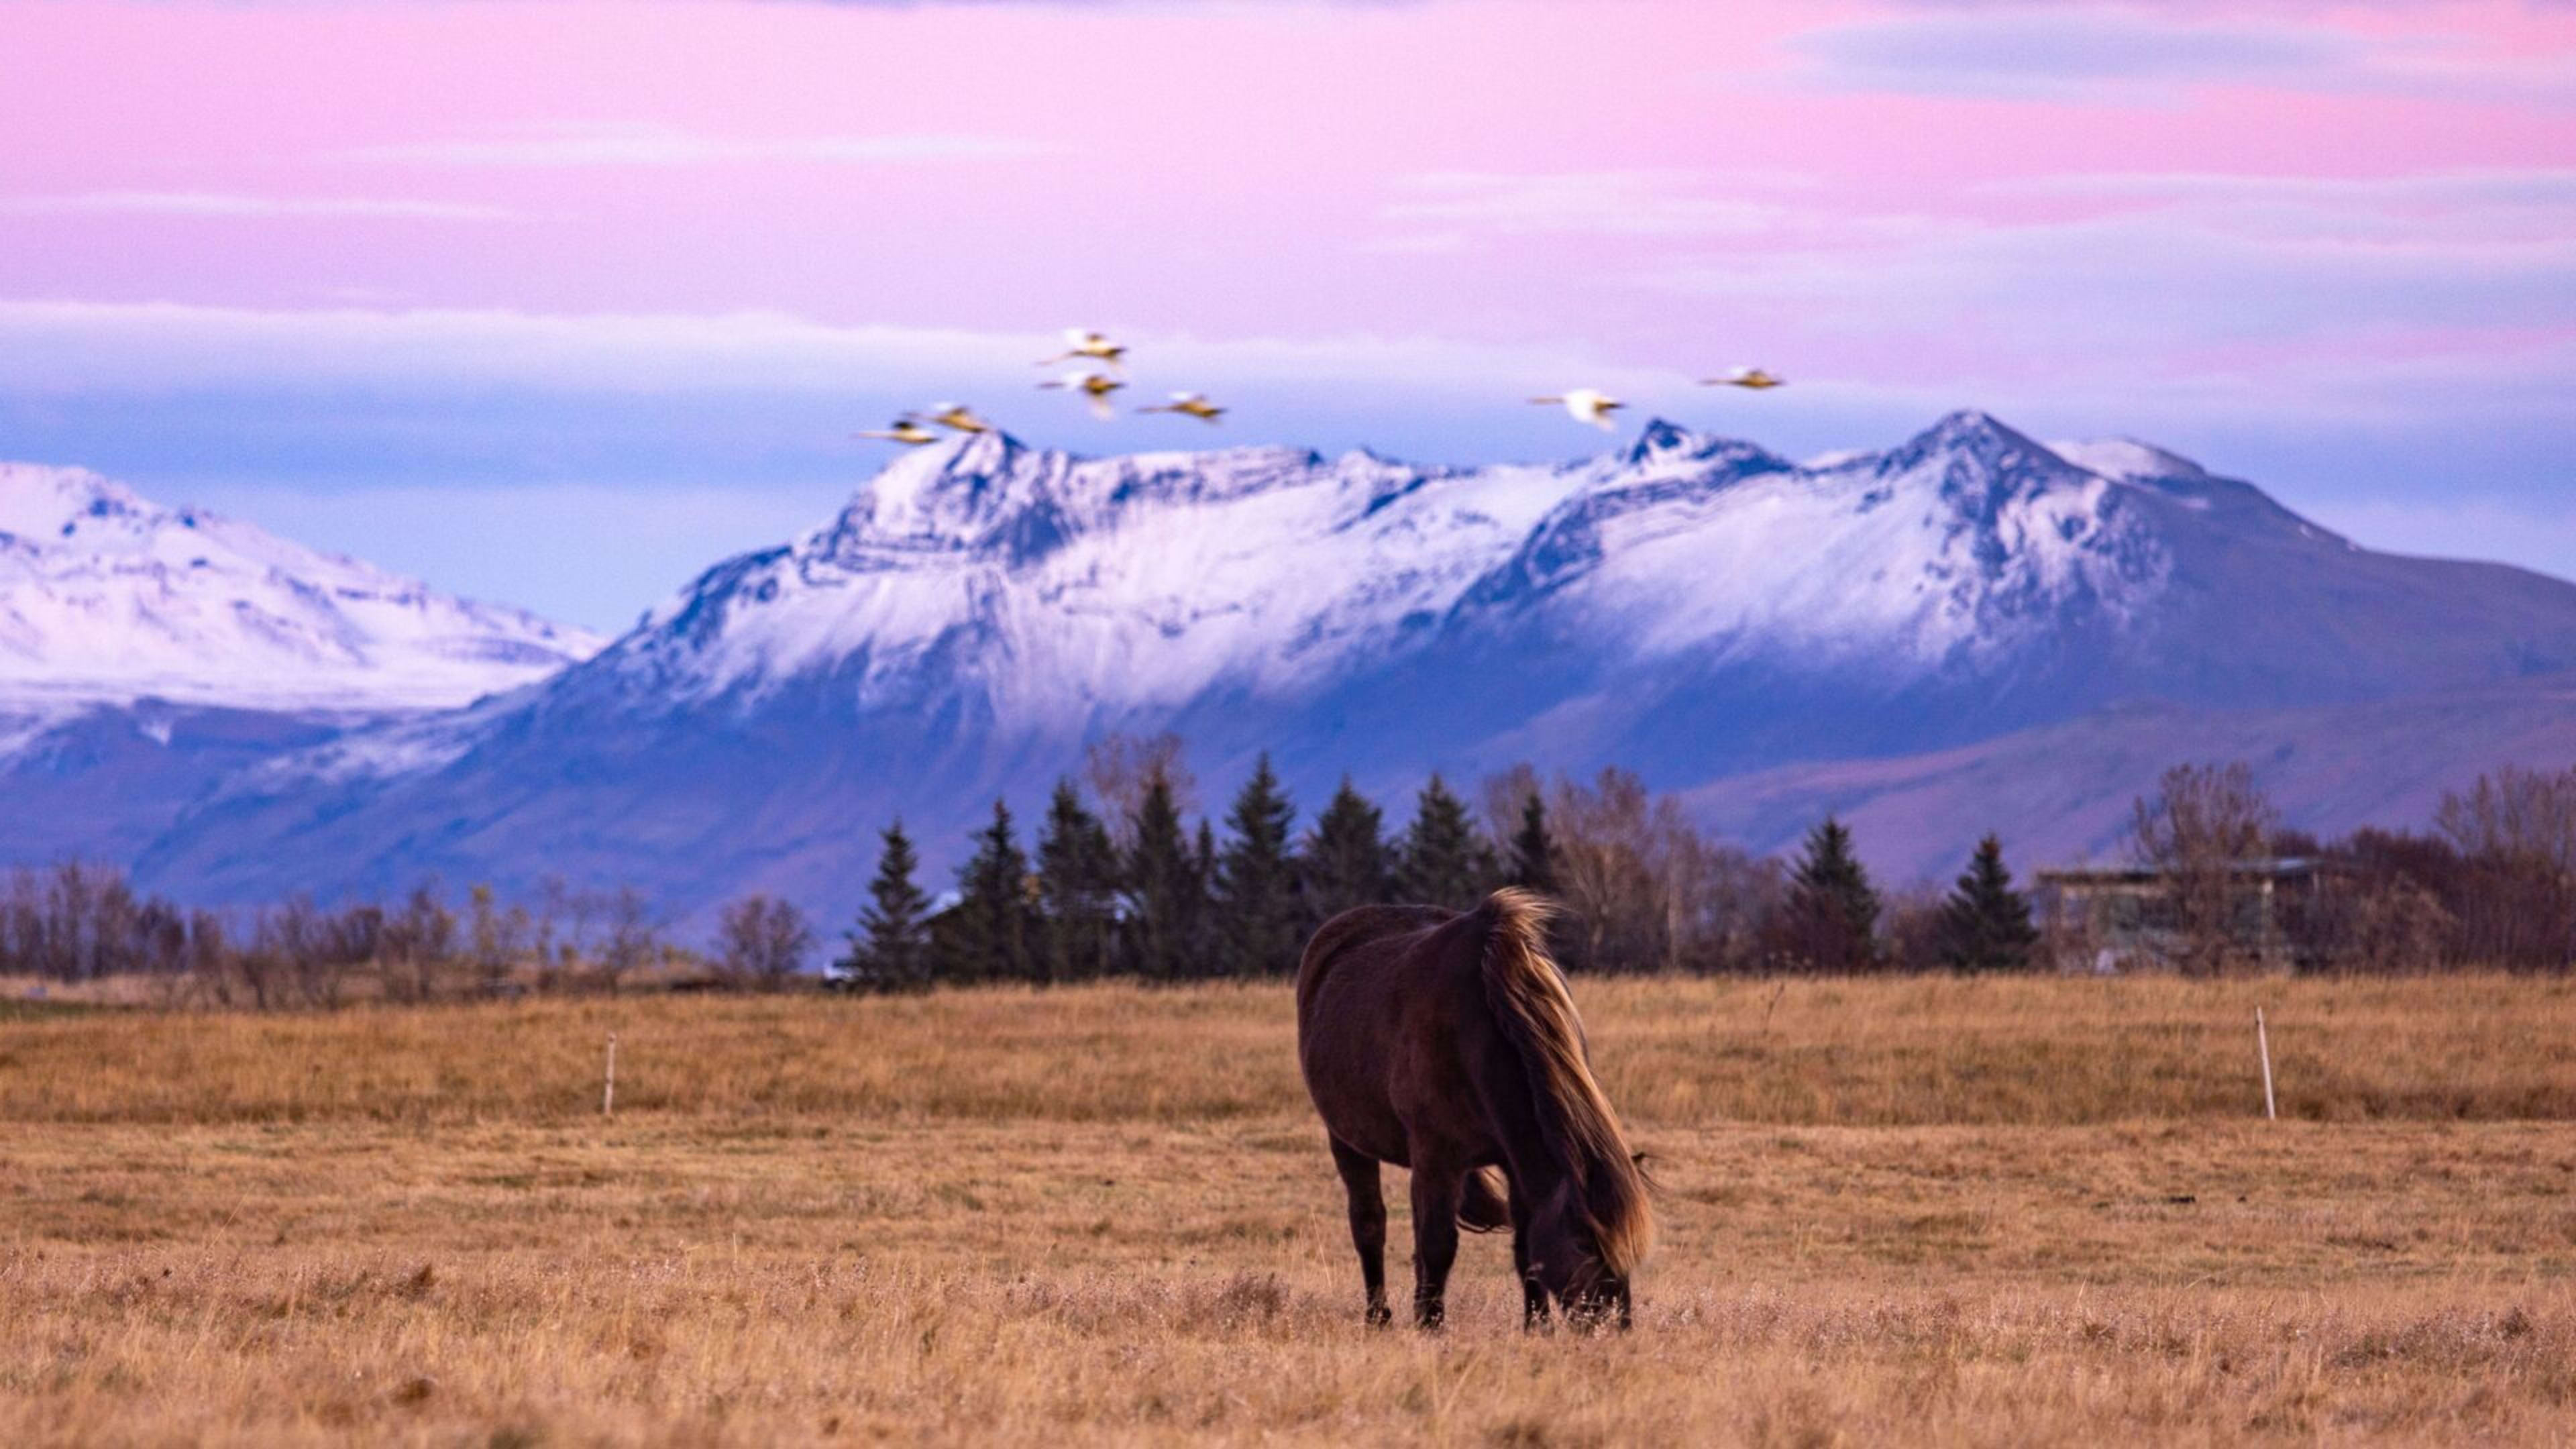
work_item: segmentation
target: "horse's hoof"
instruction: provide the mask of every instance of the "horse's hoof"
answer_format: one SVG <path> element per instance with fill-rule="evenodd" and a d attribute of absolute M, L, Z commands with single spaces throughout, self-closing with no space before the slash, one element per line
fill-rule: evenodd
<path fill-rule="evenodd" d="M 1373 1305 L 1366 1310 L 1365 1319 L 1367 1326 L 1374 1328 L 1385 1328 L 1392 1325 L 1392 1311 L 1383 1305 Z"/>

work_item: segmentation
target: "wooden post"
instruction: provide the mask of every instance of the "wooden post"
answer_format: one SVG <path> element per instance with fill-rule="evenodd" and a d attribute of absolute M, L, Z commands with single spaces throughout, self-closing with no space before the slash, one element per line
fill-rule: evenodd
<path fill-rule="evenodd" d="M 613 1115 L 617 1038 L 615 1033 L 611 1032 L 607 1039 L 605 1080 L 603 1094 L 603 1116 Z"/>
<path fill-rule="evenodd" d="M 2272 1068 L 2268 1048 L 2268 1038 L 2262 1009 L 2258 1006 L 2256 1013 L 2258 1040 L 2258 1051 L 2261 1062 L 2267 1120 L 2277 1120 L 2277 1112 Z"/>

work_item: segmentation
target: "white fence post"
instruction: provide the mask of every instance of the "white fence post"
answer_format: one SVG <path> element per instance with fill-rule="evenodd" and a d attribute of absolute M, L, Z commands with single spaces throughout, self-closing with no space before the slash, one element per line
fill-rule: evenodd
<path fill-rule="evenodd" d="M 617 1035 L 612 1031 L 607 1038 L 605 1079 L 603 1093 L 603 1116 L 613 1115 L 617 1042 Z"/>
<path fill-rule="evenodd" d="M 2258 1005 L 2256 1012 L 2258 1047 L 2261 1064 L 2267 1120 L 2277 1120 L 2277 1113 L 2272 1066 L 2269 1055 L 2267 1031 L 2262 1010 Z"/>

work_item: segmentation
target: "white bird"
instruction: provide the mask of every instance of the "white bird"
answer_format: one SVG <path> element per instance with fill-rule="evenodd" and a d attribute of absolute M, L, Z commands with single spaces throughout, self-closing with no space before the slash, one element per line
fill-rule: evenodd
<path fill-rule="evenodd" d="M 1170 402 L 1162 405 L 1151 405 L 1139 409 L 1139 413 L 1165 413 L 1187 415 L 1212 424 L 1217 422 L 1228 409 L 1212 403 L 1198 392 L 1172 392 Z"/>
<path fill-rule="evenodd" d="M 1087 396 L 1093 416 L 1103 421 L 1112 421 L 1116 415 L 1109 396 L 1127 385 L 1122 381 L 1099 372 L 1081 372 L 1037 385 L 1043 389 L 1060 389 L 1079 392 Z"/>
<path fill-rule="evenodd" d="M 906 415 L 909 420 L 937 424 L 963 433 L 976 434 L 991 431 L 992 425 L 979 417 L 967 406 L 959 403 L 947 402 L 935 404 L 927 411 Z"/>
<path fill-rule="evenodd" d="M 1738 367 L 1722 377 L 1703 380 L 1702 386 L 1734 386 L 1756 390 L 1767 389 L 1784 385 L 1786 380 L 1773 375 L 1758 367 Z"/>
<path fill-rule="evenodd" d="M 1561 405 L 1576 420 L 1606 431 L 1615 431 L 1615 425 L 1611 414 L 1627 405 L 1593 388 L 1578 388 L 1560 396 L 1546 396 L 1528 399 L 1532 404 Z"/>
<path fill-rule="evenodd" d="M 858 438 L 893 441 L 912 446 L 925 445 L 936 441 L 938 435 L 910 414 L 898 419 L 886 430 L 868 430 L 852 434 Z"/>
<path fill-rule="evenodd" d="M 1104 334 L 1094 330 L 1076 328 L 1066 330 L 1064 334 L 1069 345 L 1068 351 L 1040 361 L 1034 365 L 1044 366 L 1069 360 L 1092 359 L 1115 367 L 1121 365 L 1127 348 L 1112 341 Z"/>

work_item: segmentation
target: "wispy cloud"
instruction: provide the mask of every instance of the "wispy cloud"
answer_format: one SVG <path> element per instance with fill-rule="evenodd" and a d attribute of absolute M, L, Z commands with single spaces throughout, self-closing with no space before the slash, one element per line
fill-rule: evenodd
<path fill-rule="evenodd" d="M 2576 168 L 2537 168 L 2477 168 L 2364 177 L 2203 172 L 2111 172 L 2060 174 L 1989 183 L 1982 190 L 1996 193 L 2165 199 L 2293 200 L 2372 205 L 2576 206 Z"/>
<path fill-rule="evenodd" d="M 672 127 L 623 123 L 558 123 L 511 135 L 452 138 L 355 148 L 337 154 L 342 160 L 466 167 L 677 167 L 735 163 L 792 162 L 828 164 L 906 165 L 1019 158 L 1043 153 L 1049 148 L 1035 141 L 1003 137 L 932 134 L 850 135 L 777 138 L 728 138 L 707 136 Z"/>
<path fill-rule="evenodd" d="M 2452 333 L 2576 327 L 2576 243 L 2561 236 L 2443 238 L 2230 226 L 2191 212 L 2150 212 L 2014 225 L 1927 224 L 1910 240 L 1801 252 L 1748 255 L 1672 269 L 1652 282 L 1813 326 L 1848 326 L 1881 338 L 1923 336 L 2013 359 L 2034 372 L 2076 368 L 2135 377 L 2143 364 L 2171 371 L 2193 356 L 2238 347 L 2364 346 L 2410 328 Z"/>
<path fill-rule="evenodd" d="M 1061 344 L 1053 330 L 1023 332 L 838 324 L 772 311 L 717 313 L 539 313 L 501 309 L 288 309 L 155 303 L 0 300 L 0 353 L 19 360 L 6 380 L 11 391 L 50 395 L 177 388 L 395 386 L 491 388 L 637 394 L 763 390 L 833 394 L 897 387 L 914 390 L 911 402 L 1006 381 L 1015 391 L 1028 388 L 1030 359 Z M 1347 334 L 1304 338 L 1153 335 L 1118 326 L 1117 335 L 1150 351 L 1163 375 L 1197 385 L 1388 386 L 1515 395 L 1523 385 L 1580 375 L 1612 387 L 1648 388 L 1672 378 L 1642 368 L 1605 367 L 1596 355 L 1571 347 L 1481 345 L 1436 338 Z"/>
<path fill-rule="evenodd" d="M 1470 233 L 1506 235 L 1581 234 L 1645 237 L 1739 235 L 1766 229 L 1786 214 L 1778 204 L 1719 193 L 1726 179 L 1685 171 L 1613 171 L 1518 174 L 1467 172 L 1425 173 L 1395 180 L 1396 199 L 1381 208 L 1380 219 L 1418 229 L 1370 248 L 1384 252 L 1456 250 Z M 1761 178 L 1764 186 L 1791 184 L 1794 178 Z"/>
<path fill-rule="evenodd" d="M 2320 23 L 2252 23 L 2179 19 L 2136 8 L 2036 8 L 1976 7 L 1835 25 L 1798 34 L 1782 43 L 1794 60 L 1786 78 L 1794 85 L 1824 90 L 2085 104 L 2162 104 L 2204 85 L 2253 85 L 2317 93 L 2401 94 L 2506 104 L 2576 104 L 2576 56 L 2484 53 L 2458 37 L 2439 34 L 2383 38 Z"/>
<path fill-rule="evenodd" d="M 481 204 L 403 199 L 328 197 L 283 197 L 201 192 L 99 191 L 73 194 L 0 197 L 0 214 L 25 215 L 82 214 L 116 214 L 229 219 L 303 218 L 400 219 L 478 221 L 498 219 L 510 215 L 505 209 Z"/>
<path fill-rule="evenodd" d="M 1979 186 L 1977 195 L 2040 198 L 2088 206 L 2104 214 L 2145 211 L 2188 220 L 2206 229 L 2283 240 L 2345 240 L 2426 249 L 2554 240 L 2576 232 L 2576 168 L 2481 168 L 2370 177 L 2283 176 L 2195 172 L 2073 174 L 2022 178 Z"/>

